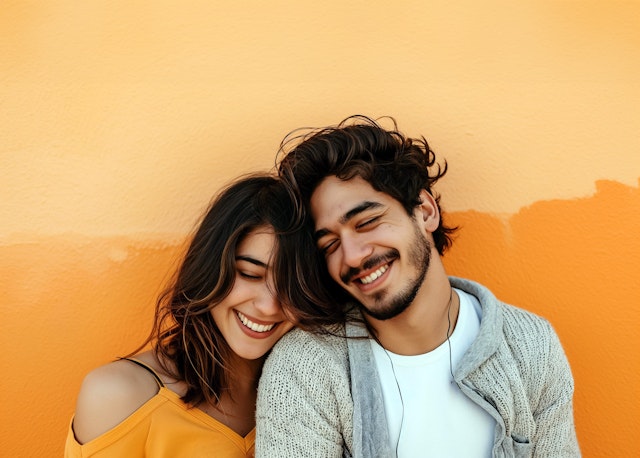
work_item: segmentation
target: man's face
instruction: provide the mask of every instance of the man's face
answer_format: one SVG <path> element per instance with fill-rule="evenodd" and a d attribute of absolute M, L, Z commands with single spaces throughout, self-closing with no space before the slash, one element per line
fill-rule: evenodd
<path fill-rule="evenodd" d="M 390 319 L 400 314 L 414 301 L 424 281 L 430 263 L 431 245 L 427 237 L 428 232 L 422 218 L 422 206 L 417 207 L 412 218 L 397 200 L 384 193 L 376 191 L 368 182 L 359 177 L 344 181 L 330 175 L 322 181 L 312 194 L 310 203 L 312 216 L 315 223 L 315 235 L 317 246 L 324 255 L 330 276 L 363 305 L 365 313 L 379 320 Z"/>

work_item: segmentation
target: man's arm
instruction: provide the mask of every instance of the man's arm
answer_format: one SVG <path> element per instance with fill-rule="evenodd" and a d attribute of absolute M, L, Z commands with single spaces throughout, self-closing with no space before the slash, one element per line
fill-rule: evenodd
<path fill-rule="evenodd" d="M 534 456 L 539 457 L 581 457 L 576 435 L 573 412 L 573 405 L 574 383 L 569 364 L 558 337 L 549 324 L 548 357 L 546 368 L 541 368 L 544 379 L 544 384 L 539 401 L 534 413 L 536 425 L 536 432 L 533 442 L 535 447 Z"/>
<path fill-rule="evenodd" d="M 279 458 L 286 456 L 325 457 L 342 458 L 345 445 L 344 437 L 350 438 L 352 433 L 352 415 L 353 409 L 350 394 L 346 345 L 342 339 L 333 337 L 315 337 L 300 330 L 293 330 L 275 346 L 264 367 L 259 387 L 256 415 L 256 456 Z"/>

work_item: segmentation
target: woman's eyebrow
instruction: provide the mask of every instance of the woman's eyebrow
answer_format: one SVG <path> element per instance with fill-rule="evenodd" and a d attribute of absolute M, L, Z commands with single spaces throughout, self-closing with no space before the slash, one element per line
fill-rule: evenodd
<path fill-rule="evenodd" d="M 240 256 L 236 256 L 236 261 L 241 260 L 248 262 L 261 267 L 268 268 L 268 265 L 261 261 L 256 259 L 249 256 L 248 256 L 238 255 Z"/>

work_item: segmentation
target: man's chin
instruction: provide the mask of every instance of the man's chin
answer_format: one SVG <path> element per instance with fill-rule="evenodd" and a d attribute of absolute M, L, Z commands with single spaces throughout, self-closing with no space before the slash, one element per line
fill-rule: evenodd
<path fill-rule="evenodd" d="M 408 307 L 411 303 L 405 303 L 401 304 L 392 304 L 392 306 L 370 308 L 366 306 L 362 306 L 362 310 L 364 314 L 379 321 L 384 321 L 392 319 L 403 313 Z"/>

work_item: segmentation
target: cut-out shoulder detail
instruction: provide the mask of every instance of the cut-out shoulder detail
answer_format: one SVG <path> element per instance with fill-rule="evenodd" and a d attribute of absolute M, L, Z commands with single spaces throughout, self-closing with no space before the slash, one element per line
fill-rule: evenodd
<path fill-rule="evenodd" d="M 129 361 L 119 360 L 93 370 L 85 377 L 78 396 L 73 424 L 74 433 L 79 443 L 85 443 L 108 431 L 120 423 L 158 393 L 159 388 L 157 378 L 149 376 L 149 371 Z"/>
<path fill-rule="evenodd" d="M 133 358 L 124 357 L 118 359 L 122 360 L 129 361 L 143 368 L 149 372 L 155 379 L 158 384 L 159 387 L 163 387 L 165 386 L 160 377 L 153 368 L 146 364 L 138 360 Z"/>

